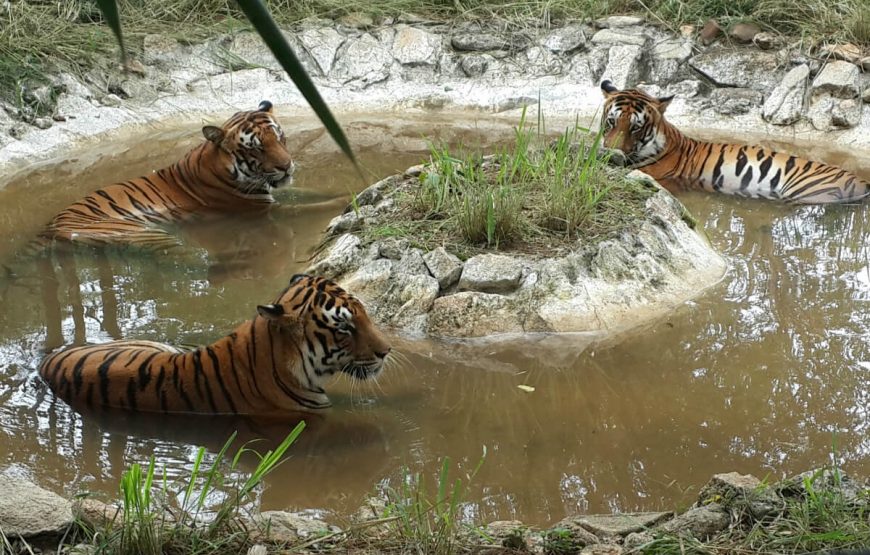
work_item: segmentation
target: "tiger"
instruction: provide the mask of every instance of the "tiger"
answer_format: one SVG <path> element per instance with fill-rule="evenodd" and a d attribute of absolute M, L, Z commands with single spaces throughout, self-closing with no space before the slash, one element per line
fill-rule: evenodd
<path fill-rule="evenodd" d="M 285 134 L 275 117 L 272 103 L 266 100 L 261 102 L 256 110 L 237 112 L 221 126 L 205 125 L 202 130 L 205 141 L 191 150 L 179 161 L 150 175 L 106 186 L 91 193 L 57 213 L 40 233 L 38 241 L 45 243 L 52 240 L 100 246 L 107 245 L 134 245 L 149 249 L 159 249 L 173 246 L 178 243 L 165 228 L 169 225 L 220 213 L 262 209 L 276 202 L 271 190 L 292 180 L 295 164 L 287 148 Z"/>
<path fill-rule="evenodd" d="M 370 319 L 360 301 L 330 279 L 298 273 L 272 304 L 257 305 L 254 317 L 238 326 L 233 332 L 209 345 L 192 349 L 144 340 L 121 340 L 98 344 L 64 347 L 46 356 L 39 368 L 40 375 L 56 395 L 72 406 L 84 409 L 114 409 L 139 412 L 256 415 L 277 415 L 298 411 L 317 412 L 332 406 L 324 390 L 324 382 L 339 371 L 361 381 L 373 378 L 380 373 L 391 350 L 390 344 Z"/>
<path fill-rule="evenodd" d="M 773 199 L 799 204 L 820 204 L 858 201 L 870 195 L 870 183 L 841 168 L 783 153 L 774 152 L 758 146 L 704 142 L 687 137 L 665 119 L 664 113 L 674 96 L 656 98 L 636 89 L 619 90 L 608 80 L 603 80 L 601 87 L 605 100 L 601 125 L 604 147 L 621 152 L 628 167 L 638 169 L 654 178 L 672 192 L 684 189 L 698 189 L 745 197 Z"/>

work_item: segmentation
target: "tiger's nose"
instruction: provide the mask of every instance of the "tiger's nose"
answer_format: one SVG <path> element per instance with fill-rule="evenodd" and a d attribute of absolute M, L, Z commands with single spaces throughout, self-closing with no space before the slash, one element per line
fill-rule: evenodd
<path fill-rule="evenodd" d="M 380 359 L 385 359 L 387 355 L 391 352 L 391 347 L 386 347 L 386 349 L 382 351 L 375 351 L 375 355 Z"/>
<path fill-rule="evenodd" d="M 275 165 L 275 168 L 288 174 L 293 172 L 295 167 L 295 163 L 291 160 L 287 161 L 289 162 L 283 163 L 279 163 Z"/>

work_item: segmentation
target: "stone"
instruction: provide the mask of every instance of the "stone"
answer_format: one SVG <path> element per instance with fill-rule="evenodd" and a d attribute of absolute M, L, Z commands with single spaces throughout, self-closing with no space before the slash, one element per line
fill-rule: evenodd
<path fill-rule="evenodd" d="M 602 80 L 607 79 L 611 81 L 616 88 L 620 89 L 630 88 L 639 80 L 640 66 L 643 50 L 640 46 L 622 45 L 619 45 L 610 47 L 607 65 L 601 77 Z"/>
<path fill-rule="evenodd" d="M 117 107 L 121 105 L 122 99 L 118 95 L 114 94 L 106 94 L 101 100 L 100 98 L 100 103 L 105 106 L 112 107 Z"/>
<path fill-rule="evenodd" d="M 762 104 L 763 94 L 759 91 L 751 89 L 737 88 L 725 88 L 723 89 L 716 89 L 711 93 L 710 98 L 714 110 L 721 115 L 742 115 L 750 112 Z"/>
<path fill-rule="evenodd" d="M 392 316 L 388 320 L 389 324 L 402 328 L 405 333 L 411 334 L 421 332 L 426 322 L 427 316 L 439 294 L 440 288 L 437 280 L 428 274 L 424 275 L 416 274 L 417 275 L 402 274 L 402 280 L 392 279 L 381 301 L 384 305 L 391 306 L 390 312 Z"/>
<path fill-rule="evenodd" d="M 511 42 L 503 36 L 490 33 L 482 32 L 473 33 L 471 32 L 463 32 L 451 36 L 451 44 L 454 49 L 460 51 L 478 51 L 501 50 L 507 50 L 511 49 Z"/>
<path fill-rule="evenodd" d="M 178 41 L 164 34 L 148 34 L 143 39 L 143 45 L 142 58 L 144 63 L 150 65 L 156 65 L 166 67 L 172 66 L 176 64 L 181 46 Z"/>
<path fill-rule="evenodd" d="M 551 528 L 544 532 L 544 548 L 546 553 L 575 553 L 587 546 L 594 545 L 600 543 L 600 539 L 577 523 L 576 517 L 567 517 L 559 522 Z"/>
<path fill-rule="evenodd" d="M 471 54 L 462 57 L 460 63 L 460 67 L 465 75 L 469 77 L 476 77 L 484 74 L 492 58 L 490 55 Z"/>
<path fill-rule="evenodd" d="M 8 132 L 9 136 L 17 140 L 21 139 L 27 134 L 28 130 L 28 125 L 21 122 L 15 122 L 9 127 Z"/>
<path fill-rule="evenodd" d="M 257 544 L 250 547 L 247 552 L 247 555 L 268 555 L 269 552 L 267 546 L 261 544 Z"/>
<path fill-rule="evenodd" d="M 657 529 L 670 534 L 679 535 L 688 535 L 700 540 L 706 540 L 728 528 L 730 521 L 730 515 L 716 502 L 711 504 L 691 509 L 658 527 Z"/>
<path fill-rule="evenodd" d="M 863 90 L 862 97 L 862 101 L 867 104 L 870 104 L 870 86 L 866 86 Z"/>
<path fill-rule="evenodd" d="M 680 39 L 672 39 L 659 42 L 653 48 L 652 53 L 653 59 L 666 60 L 675 60 L 681 62 L 687 60 L 693 53 L 691 41 Z"/>
<path fill-rule="evenodd" d="M 374 213 L 374 208 L 368 205 L 360 206 L 358 210 L 352 210 L 344 213 L 332 219 L 327 226 L 327 233 L 335 235 L 355 231 L 363 227 L 365 220 Z"/>
<path fill-rule="evenodd" d="M 345 233 L 338 238 L 330 249 L 328 255 L 321 259 L 311 267 L 308 273 L 321 274 L 327 277 L 335 277 L 355 268 L 359 265 L 360 247 L 361 242 L 359 237 L 349 233 Z"/>
<path fill-rule="evenodd" d="M 346 39 L 332 27 L 318 27 L 303 29 L 297 36 L 299 42 L 318 67 L 323 75 L 329 75 L 334 63 L 337 52 Z"/>
<path fill-rule="evenodd" d="M 699 35 L 700 43 L 706 46 L 711 44 L 719 38 L 723 31 L 718 22 L 714 19 L 709 19 L 702 28 Z"/>
<path fill-rule="evenodd" d="M 348 40 L 337 53 L 337 59 L 332 69 L 331 76 L 343 83 L 353 83 L 359 88 L 364 88 L 370 84 L 386 80 L 389 76 L 389 68 L 393 61 L 392 55 L 371 35 L 367 33 L 358 38 Z"/>
<path fill-rule="evenodd" d="M 776 87 L 769 94 L 762 107 L 762 117 L 767 121 L 775 125 L 789 125 L 798 121 L 802 115 L 806 85 L 810 73 L 808 65 L 804 64 L 790 70 Z"/>
<path fill-rule="evenodd" d="M 338 527 L 330 525 L 323 521 L 303 514 L 280 511 L 266 511 L 256 516 L 256 521 L 264 530 L 268 530 L 268 538 L 274 541 L 291 544 L 304 540 L 340 531 Z"/>
<path fill-rule="evenodd" d="M 571 76 L 572 80 L 577 83 L 586 84 L 592 86 L 598 86 L 601 80 L 599 78 L 602 74 L 607 64 L 609 49 L 604 47 L 594 47 L 588 52 L 573 56 L 570 64 L 565 73 Z"/>
<path fill-rule="evenodd" d="M 541 40 L 541 45 L 552 52 L 556 53 L 567 54 L 582 49 L 585 45 L 588 39 L 587 34 L 589 30 L 587 26 L 576 24 L 571 24 L 564 27 L 552 30 Z"/>
<path fill-rule="evenodd" d="M 480 337 L 502 333 L 509 333 L 524 329 L 524 317 L 513 303 L 505 295 L 468 291 L 443 296 L 436 298 L 429 313 L 428 332 L 436 336 L 459 337 Z"/>
<path fill-rule="evenodd" d="M 392 269 L 393 275 L 430 275 L 427 265 L 424 260 L 422 253 L 419 249 L 411 249 L 403 254 L 399 260 L 393 265 Z"/>
<path fill-rule="evenodd" d="M 101 501 L 91 498 L 85 498 L 74 504 L 72 508 L 74 516 L 78 520 L 86 523 L 95 528 L 105 527 L 115 522 L 120 522 L 123 518 L 123 510 L 119 507 L 101 502 Z"/>
<path fill-rule="evenodd" d="M 864 57 L 856 64 L 858 65 L 866 72 L 870 72 L 870 56 L 866 56 L 868 57 Z"/>
<path fill-rule="evenodd" d="M 71 502 L 26 480 L 5 475 L 0 475 L 0 489 L 3 493 L 0 497 L 0 528 L 8 538 L 20 537 L 25 539 L 43 535 L 55 535 L 63 533 L 74 524 Z"/>
<path fill-rule="evenodd" d="M 811 88 L 812 95 L 816 95 L 820 93 L 829 93 L 836 98 L 847 99 L 858 97 L 859 87 L 860 71 L 858 67 L 851 63 L 843 61 L 835 61 L 825 65 L 813 81 Z"/>
<path fill-rule="evenodd" d="M 608 29 L 602 29 L 592 36 L 591 42 L 596 45 L 605 45 L 609 46 L 616 45 L 631 45 L 639 47 L 645 46 L 648 40 L 647 36 L 639 33 L 635 33 L 627 32 L 623 29 L 614 30 Z"/>
<path fill-rule="evenodd" d="M 347 27 L 359 29 L 367 29 L 372 27 L 374 23 L 372 16 L 361 12 L 355 12 L 344 15 L 338 19 L 338 23 Z"/>
<path fill-rule="evenodd" d="M 846 99 L 834 104 L 831 111 L 832 125 L 841 128 L 852 128 L 857 126 L 861 121 L 862 110 L 861 101 L 857 99 Z"/>
<path fill-rule="evenodd" d="M 735 472 L 714 475 L 699 493 L 699 503 L 704 504 L 715 502 L 727 509 L 748 509 L 751 515 L 756 519 L 761 519 L 775 512 L 783 504 L 774 492 L 765 486 L 755 477 L 751 475 L 742 475 Z"/>
<path fill-rule="evenodd" d="M 837 102 L 829 93 L 823 93 L 822 94 L 813 96 L 811 104 L 806 113 L 806 117 L 817 130 L 822 131 L 829 131 L 833 129 L 833 109 Z"/>
<path fill-rule="evenodd" d="M 682 38 L 687 39 L 691 39 L 695 34 L 697 30 L 695 26 L 690 24 L 684 24 L 679 27 L 679 33 Z"/>
<path fill-rule="evenodd" d="M 462 261 L 454 255 L 449 253 L 442 247 L 437 248 L 424 254 L 423 259 L 429 272 L 438 282 L 441 290 L 447 289 L 453 285 L 459 280 L 463 267 Z"/>
<path fill-rule="evenodd" d="M 79 543 L 81 544 L 77 544 L 70 549 L 68 553 L 70 555 L 93 555 L 97 553 L 97 546 L 83 543 Z"/>
<path fill-rule="evenodd" d="M 643 24 L 645 20 L 641 17 L 633 16 L 623 16 L 617 15 L 598 19 L 595 21 L 595 25 L 600 28 L 615 28 L 635 26 Z"/>
<path fill-rule="evenodd" d="M 852 63 L 859 63 L 862 57 L 862 49 L 854 44 L 847 43 L 845 44 L 830 44 L 822 46 L 819 50 L 818 56 L 822 58 L 831 58 L 846 61 Z"/>
<path fill-rule="evenodd" d="M 769 32 L 760 32 L 755 35 L 753 39 L 754 44 L 763 50 L 770 50 L 782 47 L 785 43 L 784 39 L 779 35 Z"/>
<path fill-rule="evenodd" d="M 655 536 L 649 532 L 635 532 L 627 535 L 623 541 L 623 548 L 630 552 L 639 553 L 643 553 L 642 547 L 655 541 Z"/>
<path fill-rule="evenodd" d="M 775 53 L 762 51 L 754 49 L 735 49 L 722 46 L 716 46 L 708 49 L 704 52 L 693 57 L 688 62 L 692 67 L 706 76 L 719 86 L 749 88 L 764 91 L 772 89 L 779 81 L 784 71 L 779 62 Z"/>
<path fill-rule="evenodd" d="M 412 27 L 399 28 L 395 36 L 392 48 L 393 57 L 402 64 L 411 65 L 435 65 L 438 61 L 441 50 L 441 36 Z"/>
<path fill-rule="evenodd" d="M 644 513 L 620 513 L 596 515 L 587 515 L 576 517 L 574 521 L 587 530 L 602 538 L 613 536 L 625 536 L 634 532 L 639 532 L 652 527 L 671 517 L 674 513 L 668 512 L 648 512 Z"/>
<path fill-rule="evenodd" d="M 755 36 L 761 32 L 761 28 L 759 26 L 752 23 L 737 23 L 729 29 L 728 34 L 729 37 L 736 42 L 742 44 L 747 44 L 752 43 Z"/>
<path fill-rule="evenodd" d="M 514 291 L 519 285 L 523 267 L 521 262 L 515 258 L 509 256 L 489 254 L 481 254 L 467 260 L 463 267 L 458 286 L 461 291 L 475 291 L 489 293 L 504 293 Z"/>
<path fill-rule="evenodd" d="M 488 524 L 479 531 L 486 543 L 518 551 L 528 551 L 528 542 L 527 544 L 528 528 L 521 521 L 513 520 L 508 521 L 495 521 Z"/>
<path fill-rule="evenodd" d="M 52 127 L 54 122 L 51 118 L 42 117 L 38 117 L 34 119 L 33 124 L 36 127 L 40 129 L 48 129 Z"/>
<path fill-rule="evenodd" d="M 60 73 L 56 78 L 55 85 L 63 88 L 66 94 L 86 99 L 91 99 L 93 96 L 90 90 L 84 84 L 69 73 Z"/>
<path fill-rule="evenodd" d="M 870 508 L 870 497 L 867 490 L 870 484 L 863 485 L 841 470 L 829 468 L 822 468 L 803 472 L 784 481 L 779 485 L 783 494 L 791 496 L 802 496 L 807 495 L 807 484 L 808 482 L 814 491 L 838 491 L 846 501 L 854 506 Z"/>
<path fill-rule="evenodd" d="M 580 551 L 579 555 L 621 555 L 625 552 L 620 545 L 608 543 L 601 543 L 603 544 L 590 545 L 585 547 Z"/>

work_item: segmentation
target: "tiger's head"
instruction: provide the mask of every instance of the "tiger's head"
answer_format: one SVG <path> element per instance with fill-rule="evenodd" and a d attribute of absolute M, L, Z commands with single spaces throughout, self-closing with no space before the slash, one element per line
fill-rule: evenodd
<path fill-rule="evenodd" d="M 262 101 L 256 110 L 237 112 L 220 127 L 210 125 L 203 127 L 202 132 L 206 139 L 215 145 L 222 169 L 229 173 L 229 179 L 237 189 L 246 194 L 269 194 L 271 189 L 291 181 L 295 164 L 286 146 L 286 136 L 273 115 L 273 107 L 270 101 Z"/>
<path fill-rule="evenodd" d="M 258 314 L 269 321 L 270 327 L 297 344 L 293 347 L 301 356 L 301 369 L 304 374 L 296 378 L 311 389 L 322 389 L 322 383 L 336 372 L 343 372 L 357 379 L 364 380 L 377 376 L 382 369 L 386 358 L 391 350 L 389 343 L 368 316 L 360 301 L 330 280 L 320 277 L 299 274 L 292 277 L 289 285 L 272 304 L 257 306 Z"/>
<path fill-rule="evenodd" d="M 603 136 L 603 144 L 607 148 L 621 151 L 625 158 L 625 165 L 629 167 L 640 167 L 655 161 L 665 149 L 666 139 L 663 129 L 665 121 L 663 115 L 673 96 L 656 98 L 636 89 L 618 90 L 608 79 L 600 83 L 605 99 L 601 128 Z"/>

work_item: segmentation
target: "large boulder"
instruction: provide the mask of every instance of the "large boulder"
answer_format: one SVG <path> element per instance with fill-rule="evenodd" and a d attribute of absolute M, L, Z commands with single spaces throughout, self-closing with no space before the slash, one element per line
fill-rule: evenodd
<path fill-rule="evenodd" d="M 0 529 L 9 538 L 21 537 L 25 539 L 39 536 L 63 534 L 74 522 L 71 502 L 24 479 L 0 474 Z"/>

